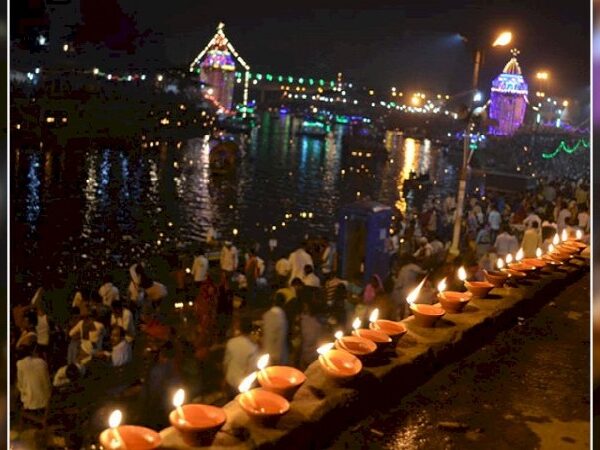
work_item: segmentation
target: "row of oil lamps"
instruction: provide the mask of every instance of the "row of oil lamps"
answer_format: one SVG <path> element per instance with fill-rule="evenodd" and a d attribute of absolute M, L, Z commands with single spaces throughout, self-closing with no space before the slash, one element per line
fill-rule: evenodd
<path fill-rule="evenodd" d="M 520 280 L 548 265 L 560 266 L 588 246 L 581 242 L 581 232 L 570 238 L 565 230 L 560 237 L 556 234 L 546 254 L 538 247 L 535 258 L 524 258 L 521 248 L 514 257 L 510 254 L 497 262 L 497 271 L 484 271 L 487 281 L 468 281 L 464 267 L 459 267 L 457 275 L 468 291 L 446 291 L 446 277 L 437 284 L 437 298 L 441 306 L 415 303 L 426 277 L 419 284 L 406 298 L 414 317 L 415 324 L 425 327 L 432 327 L 446 313 L 454 314 L 461 313 L 472 297 L 485 298 L 494 287 L 502 287 L 509 279 Z M 344 336 L 342 331 L 335 332 L 335 341 L 325 344 L 318 348 L 320 366 L 328 376 L 338 381 L 349 380 L 362 370 L 362 360 L 376 355 L 380 350 L 393 347 L 408 330 L 402 322 L 378 319 L 379 311 L 375 308 L 369 316 L 369 328 L 361 328 L 362 322 L 359 318 L 354 319 L 352 336 Z M 240 383 L 237 401 L 250 418 L 264 425 L 271 424 L 290 410 L 290 402 L 299 388 L 307 379 L 305 374 L 296 368 L 285 366 L 268 366 L 270 355 L 264 354 L 257 361 L 257 370 L 249 375 Z M 201 404 L 184 404 L 185 392 L 180 388 L 173 397 L 174 410 L 169 415 L 170 422 L 186 444 L 191 446 L 210 445 L 228 418 L 222 408 Z M 124 450 L 149 450 L 161 446 L 161 436 L 149 428 L 121 424 L 122 414 L 120 410 L 114 410 L 109 419 L 109 427 L 100 434 L 100 443 L 104 448 Z M 250 389 L 257 379 L 262 388 Z"/>

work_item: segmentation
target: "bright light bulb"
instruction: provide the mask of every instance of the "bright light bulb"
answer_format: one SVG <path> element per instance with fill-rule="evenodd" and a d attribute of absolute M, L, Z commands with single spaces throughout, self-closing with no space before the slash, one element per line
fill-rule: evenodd
<path fill-rule="evenodd" d="M 512 40 L 512 33 L 508 31 L 507 31 L 500 34 L 495 41 L 494 40 L 493 46 L 504 46 L 509 44 Z"/>

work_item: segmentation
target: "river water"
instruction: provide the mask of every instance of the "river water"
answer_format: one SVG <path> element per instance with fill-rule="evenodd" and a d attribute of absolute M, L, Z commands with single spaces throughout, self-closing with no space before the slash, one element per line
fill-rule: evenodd
<path fill-rule="evenodd" d="M 36 282 L 41 276 L 76 272 L 97 279 L 106 271 L 121 270 L 140 258 L 147 259 L 175 251 L 182 252 L 201 243 L 209 227 L 213 227 L 223 239 L 234 239 L 239 246 L 257 241 L 264 250 L 270 238 L 277 239 L 281 252 L 291 251 L 306 234 L 333 236 L 339 207 L 366 196 L 404 211 L 407 201 L 402 194 L 402 183 L 411 172 L 428 173 L 441 185 L 452 186 L 455 172 L 445 159 L 443 152 L 428 141 L 403 138 L 385 140 L 387 150 L 354 145 L 345 141 L 349 126 L 335 126 L 333 135 L 323 140 L 297 135 L 299 120 L 289 116 L 275 116 L 264 113 L 260 127 L 251 136 L 235 173 L 225 176 L 212 175 L 208 165 L 209 146 L 203 137 L 183 141 L 136 148 L 96 147 L 64 150 L 58 148 L 14 149 L 11 165 L 11 269 L 18 282 Z"/>

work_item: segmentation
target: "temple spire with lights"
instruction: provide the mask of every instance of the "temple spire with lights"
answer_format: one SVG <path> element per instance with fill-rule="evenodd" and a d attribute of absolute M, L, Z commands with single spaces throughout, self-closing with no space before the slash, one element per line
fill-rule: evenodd
<path fill-rule="evenodd" d="M 491 126 L 489 130 L 491 134 L 500 135 L 511 135 L 519 129 L 523 122 L 528 102 L 528 86 L 522 74 L 521 68 L 516 57 L 520 52 L 516 49 L 511 49 L 512 56 L 503 69 L 502 73 L 492 81 L 489 117 L 498 123 Z"/>
<path fill-rule="evenodd" d="M 206 46 L 196 57 L 190 65 L 189 72 L 196 72 L 200 74 L 201 81 L 207 84 L 208 98 L 213 101 L 221 112 L 229 113 L 232 108 L 236 65 L 236 61 L 242 66 L 245 71 L 245 77 L 243 102 L 246 106 L 248 99 L 248 95 L 249 73 L 250 67 L 240 56 L 224 33 L 224 23 L 220 22 L 217 26 L 217 31 L 213 37 Z"/>

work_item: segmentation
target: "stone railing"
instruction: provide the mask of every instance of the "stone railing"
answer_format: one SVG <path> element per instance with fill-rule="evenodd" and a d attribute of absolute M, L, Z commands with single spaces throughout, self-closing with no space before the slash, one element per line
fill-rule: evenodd
<path fill-rule="evenodd" d="M 399 341 L 397 346 L 373 364 L 365 364 L 361 373 L 351 380 L 342 384 L 332 379 L 322 370 L 317 360 L 305 370 L 307 380 L 290 403 L 290 410 L 272 427 L 261 426 L 249 418 L 235 400 L 223 407 L 228 419 L 214 440 L 211 449 L 316 449 L 325 448 L 332 437 L 356 420 L 369 415 L 371 411 L 392 405 L 425 381 L 443 366 L 457 360 L 493 339 L 498 331 L 510 327 L 518 317 L 530 315 L 552 299 L 559 290 L 589 270 L 587 262 L 575 259 L 560 268 L 544 268 L 540 274 L 512 287 L 494 288 L 486 299 L 472 299 L 462 314 L 447 314 L 432 328 L 424 328 L 415 324 L 412 316 L 403 321 L 408 331 Z M 175 429 L 171 427 L 161 431 L 162 448 L 171 449 L 191 448 L 183 442 Z"/>

